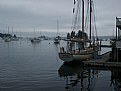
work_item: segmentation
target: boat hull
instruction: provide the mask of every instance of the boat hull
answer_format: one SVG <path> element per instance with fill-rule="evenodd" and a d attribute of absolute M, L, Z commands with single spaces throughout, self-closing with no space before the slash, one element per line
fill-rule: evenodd
<path fill-rule="evenodd" d="M 37 43 L 41 41 L 40 39 L 31 39 L 32 44 L 33 43 Z"/>
<path fill-rule="evenodd" d="M 54 42 L 55 44 L 59 44 L 59 39 L 55 39 Z"/>
<path fill-rule="evenodd" d="M 53 43 L 58 44 L 59 44 L 59 41 L 56 41 Z"/>
<path fill-rule="evenodd" d="M 2 39 L 6 42 L 10 42 L 11 40 L 11 38 L 7 37 L 6 37 Z"/>
<path fill-rule="evenodd" d="M 64 61 L 67 62 L 73 62 L 71 61 L 76 62 L 81 62 L 85 60 L 91 59 L 93 56 L 93 54 L 91 53 L 81 54 L 77 53 L 76 55 L 76 53 L 72 54 L 68 53 L 59 53 L 59 58 Z"/>

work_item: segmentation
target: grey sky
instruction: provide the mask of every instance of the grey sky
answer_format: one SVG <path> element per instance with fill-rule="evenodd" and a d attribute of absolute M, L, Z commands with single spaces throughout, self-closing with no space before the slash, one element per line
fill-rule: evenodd
<path fill-rule="evenodd" d="M 35 27 L 36 31 L 56 31 L 56 21 L 59 20 L 59 31 L 66 32 L 71 32 L 72 18 L 72 12 L 73 4 L 73 0 L 0 0 L 0 31 L 5 31 L 9 25 L 10 29 L 13 25 L 15 31 L 19 32 L 20 31 L 33 31 Z M 121 0 L 94 0 L 96 8 L 96 21 L 97 25 L 98 35 L 112 35 L 113 31 L 114 28 L 115 30 L 115 18 L 116 16 L 121 17 L 121 11 L 120 13 L 121 5 Z"/>

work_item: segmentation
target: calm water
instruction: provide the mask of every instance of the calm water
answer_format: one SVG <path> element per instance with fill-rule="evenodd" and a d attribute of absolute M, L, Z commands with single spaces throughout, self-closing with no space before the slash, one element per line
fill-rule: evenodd
<path fill-rule="evenodd" d="M 29 41 L 25 40 L 16 41 L 14 42 L 6 43 L 0 40 L 0 91 L 117 91 L 118 88 L 121 81 L 120 76 L 120 70 L 114 69 L 109 69 L 111 70 L 106 69 L 102 69 L 85 67 L 81 64 L 67 64 L 63 63 L 63 61 L 59 59 L 57 54 L 58 52 L 59 46 L 64 45 L 64 41 L 61 41 L 60 45 L 56 45 L 52 43 L 54 42 L 50 40 L 45 41 L 41 41 L 40 43 L 33 44 Z"/>

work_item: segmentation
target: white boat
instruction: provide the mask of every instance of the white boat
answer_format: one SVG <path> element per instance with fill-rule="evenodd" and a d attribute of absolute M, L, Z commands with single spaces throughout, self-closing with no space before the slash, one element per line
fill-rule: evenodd
<path fill-rule="evenodd" d="M 2 39 L 6 42 L 10 42 L 11 40 L 11 38 L 9 37 L 5 37 Z"/>
<path fill-rule="evenodd" d="M 20 39 L 18 38 L 13 38 L 10 40 L 14 41 L 18 41 Z"/>
<path fill-rule="evenodd" d="M 59 38 L 57 36 L 54 40 L 54 43 L 57 44 L 60 42 Z"/>
<path fill-rule="evenodd" d="M 11 41 L 18 41 L 19 40 L 18 36 L 17 38 L 15 34 L 14 36 L 11 37 Z"/>
<path fill-rule="evenodd" d="M 40 37 L 33 37 L 35 38 L 31 38 L 30 41 L 33 43 L 37 43 L 41 41 L 41 38 Z M 35 32 L 35 27 L 34 30 L 34 36 L 36 35 Z"/>
<path fill-rule="evenodd" d="M 12 35 L 10 34 L 9 33 L 9 25 L 8 28 L 8 34 L 5 34 L 7 35 L 2 38 L 5 42 L 10 42 L 11 40 Z"/>
<path fill-rule="evenodd" d="M 39 38 L 33 38 L 29 40 L 33 43 L 37 43 L 41 41 L 41 39 Z"/>
<path fill-rule="evenodd" d="M 76 34 L 74 30 L 76 26 L 74 26 L 74 28 L 72 32 L 71 33 L 70 35 L 68 32 L 67 36 L 67 40 L 66 38 L 67 43 L 67 47 L 63 48 L 65 47 L 61 47 L 60 50 L 59 54 L 59 58 L 65 62 L 80 62 L 86 60 L 92 59 L 94 55 L 95 51 L 97 51 L 98 46 L 98 42 L 94 41 L 92 43 L 92 41 L 91 37 L 92 39 L 91 33 L 92 35 L 91 30 L 91 26 L 94 24 L 91 24 L 91 20 L 92 8 L 92 0 L 89 0 L 88 7 L 90 7 L 89 11 L 90 13 L 89 12 L 90 22 L 89 20 L 90 25 L 89 29 L 90 33 L 89 34 L 89 39 L 88 36 L 87 32 L 86 34 L 84 30 L 84 28 L 85 30 L 84 25 L 84 0 L 82 0 L 82 28 L 82 32 L 80 29 Z M 80 6 L 79 7 L 78 5 L 80 5 L 81 2 L 81 0 L 76 1 L 77 3 L 78 4 L 77 6 L 78 10 L 77 8 L 78 12 L 77 11 L 75 15 L 79 15 L 81 14 L 78 14 L 79 10 L 80 10 Z M 76 20 L 77 18 L 79 16 L 76 16 Z"/>
<path fill-rule="evenodd" d="M 58 26 L 59 21 L 57 19 L 57 37 L 54 38 L 54 42 L 55 44 L 59 44 L 60 42 L 59 29 L 59 24 Z"/>

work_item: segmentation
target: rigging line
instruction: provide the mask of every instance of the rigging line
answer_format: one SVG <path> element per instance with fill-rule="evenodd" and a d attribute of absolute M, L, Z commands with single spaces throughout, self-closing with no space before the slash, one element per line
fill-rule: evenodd
<path fill-rule="evenodd" d="M 79 1 L 78 12 L 78 17 L 77 22 L 78 26 L 77 24 L 77 29 L 78 31 L 80 27 L 81 29 L 81 14 L 80 16 L 81 8 L 81 0 Z"/>
<path fill-rule="evenodd" d="M 74 3 L 73 11 L 71 12 L 73 12 L 72 23 L 71 30 L 73 30 L 74 18 L 75 14 L 74 9 L 75 11 L 75 6 L 76 2 L 75 4 L 76 1 L 75 0 L 73 1 Z"/>
<path fill-rule="evenodd" d="M 78 11 L 78 7 L 79 1 L 77 1 L 77 5 L 76 6 L 74 4 L 74 8 L 75 6 L 76 8 L 77 9 L 74 15 L 73 22 L 73 26 L 72 27 L 74 31 L 76 28 L 77 17 Z"/>
<path fill-rule="evenodd" d="M 95 21 L 94 17 L 95 19 L 94 14 L 95 16 L 94 11 L 94 7 L 92 6 L 93 13 L 91 14 L 93 14 L 92 19 L 92 24 L 93 24 L 92 28 L 93 32 L 92 31 L 93 35 L 93 40 L 95 40 L 95 30 L 96 32 L 95 27 Z M 92 3 L 93 3 L 93 2 L 92 1 Z M 96 37 L 97 39 L 97 36 Z"/>
<path fill-rule="evenodd" d="M 95 28 L 96 38 L 99 38 L 97 37 L 97 33 L 96 20 L 95 9 L 94 0 L 92 3 L 94 15 L 94 22 Z"/>
<path fill-rule="evenodd" d="M 79 6 L 80 2 L 78 0 L 77 10 L 75 19 L 74 26 L 76 30 L 77 28 L 77 24 L 79 16 L 78 18 L 79 14 L 80 7 Z"/>
<path fill-rule="evenodd" d="M 89 0 L 87 0 L 87 8 L 85 21 L 85 29 L 87 32 L 88 28 L 89 16 Z"/>
<path fill-rule="evenodd" d="M 81 8 L 80 4 L 78 8 L 79 10 L 78 9 L 78 13 L 77 26 L 77 30 L 80 30 L 78 29 L 82 27 L 80 27 L 81 23 L 81 21 L 80 23 L 81 19 L 80 16 L 81 18 L 80 11 L 81 13 L 80 6 Z"/>
<path fill-rule="evenodd" d="M 92 26 L 93 24 L 92 28 L 92 32 L 93 30 L 92 34 L 93 36 L 92 35 L 94 41 L 94 37 L 95 33 L 94 30 L 95 32 L 94 23 L 94 14 L 92 17 Z"/>
<path fill-rule="evenodd" d="M 78 0 L 76 13 L 75 16 L 73 26 L 73 30 L 77 29 L 76 28 L 77 21 L 78 17 L 78 12 L 79 14 L 80 7 L 79 7 L 81 2 L 82 1 Z"/>
<path fill-rule="evenodd" d="M 72 30 L 73 30 L 74 19 L 75 15 L 76 14 L 73 14 L 72 21 L 71 31 Z"/>
<path fill-rule="evenodd" d="M 94 21 L 94 12 L 93 1 L 92 2 L 92 12 L 93 10 L 92 15 L 92 23 L 93 27 L 92 25 L 93 35 L 93 39 L 94 37 L 95 26 Z"/>
<path fill-rule="evenodd" d="M 59 20 L 57 20 L 57 36 L 59 36 Z"/>
<path fill-rule="evenodd" d="M 91 23 L 92 27 L 91 26 L 92 33 L 92 37 L 94 40 L 94 19 L 93 8 L 92 11 L 92 18 L 91 16 L 92 20 L 92 25 Z"/>
<path fill-rule="evenodd" d="M 92 2 L 92 12 L 93 10 L 92 15 L 92 26 L 93 24 L 92 28 L 93 32 L 92 31 L 93 35 L 92 33 L 93 36 L 93 40 L 94 38 L 94 32 L 95 30 L 94 25 L 95 27 L 94 20 L 94 12 L 93 1 Z"/>

